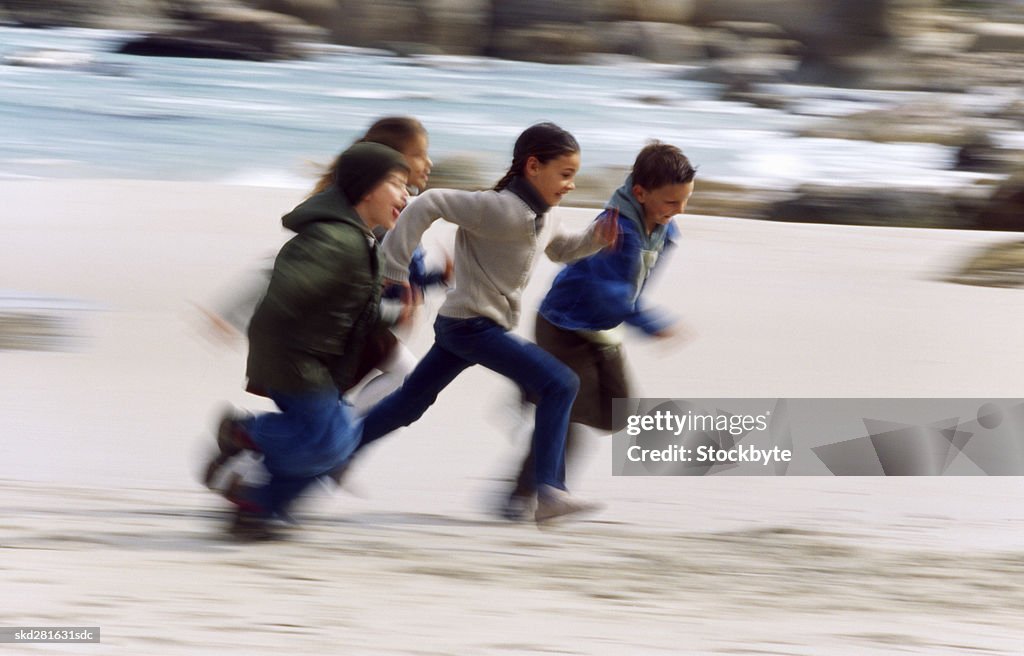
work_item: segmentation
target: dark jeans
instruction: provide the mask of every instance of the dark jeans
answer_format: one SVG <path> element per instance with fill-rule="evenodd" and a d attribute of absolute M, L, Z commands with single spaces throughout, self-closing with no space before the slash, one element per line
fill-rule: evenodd
<path fill-rule="evenodd" d="M 246 421 L 245 426 L 252 439 L 264 454 L 264 463 L 271 477 L 267 484 L 252 491 L 250 501 L 269 515 L 285 513 L 289 505 L 317 478 L 334 469 L 348 458 L 358 443 L 359 423 L 353 416 L 350 407 L 340 401 L 336 388 L 319 391 L 296 394 L 269 393 L 282 412 L 259 414 Z"/>
<path fill-rule="evenodd" d="M 536 320 L 536 343 L 573 370 L 580 379 L 580 388 L 571 411 L 571 421 L 609 432 L 621 431 L 625 426 L 615 424 L 612 415 L 612 403 L 614 398 L 629 398 L 630 388 L 625 369 L 625 362 L 620 345 L 603 345 L 586 338 L 583 334 L 561 328 L 551 323 L 538 313 Z M 529 449 L 521 464 L 512 494 L 516 496 L 528 496 L 535 492 L 534 457 L 533 451 Z M 574 453 L 578 448 L 581 438 L 574 425 L 568 428 L 565 449 L 565 460 L 571 461 Z M 535 400 L 526 395 L 531 402 Z"/>
<path fill-rule="evenodd" d="M 579 386 L 578 377 L 556 358 L 534 344 L 513 335 L 490 319 L 482 318 L 460 319 L 438 316 L 435 325 L 435 343 L 400 388 L 372 408 L 365 418 L 360 448 L 401 427 L 413 423 L 434 403 L 439 393 L 468 367 L 479 364 L 507 377 L 541 401 L 537 405 L 532 447 L 535 457 L 535 479 L 538 484 L 545 484 L 564 489 L 564 449 L 570 411 Z"/>

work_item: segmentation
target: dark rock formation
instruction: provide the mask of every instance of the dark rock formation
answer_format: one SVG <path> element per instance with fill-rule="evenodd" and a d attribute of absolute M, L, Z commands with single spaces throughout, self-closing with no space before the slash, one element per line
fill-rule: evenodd
<path fill-rule="evenodd" d="M 1011 176 L 998 187 L 992 197 L 978 213 L 975 222 L 976 227 L 981 229 L 1007 231 L 1024 231 L 1024 172 Z"/>
<path fill-rule="evenodd" d="M 11 23 L 29 27 L 49 27 L 68 26 L 89 28 L 138 29 L 152 29 L 158 25 L 163 25 L 166 17 L 165 8 L 166 3 L 159 0 L 48 0 L 44 3 L 33 0 L 0 0 L 0 15 Z"/>
<path fill-rule="evenodd" d="M 259 61 L 293 58 L 302 56 L 301 41 L 314 39 L 318 32 L 295 18 L 261 10 L 238 8 L 228 8 L 199 14 L 188 23 L 170 30 L 147 34 L 123 44 L 118 52 L 136 55 L 254 60 Z"/>
<path fill-rule="evenodd" d="M 775 203 L 770 207 L 767 218 L 780 221 L 811 223 L 965 229 L 973 227 L 971 218 L 958 199 L 941 193 L 926 190 L 890 188 L 852 188 L 816 185 L 803 185 L 793 198 Z"/>

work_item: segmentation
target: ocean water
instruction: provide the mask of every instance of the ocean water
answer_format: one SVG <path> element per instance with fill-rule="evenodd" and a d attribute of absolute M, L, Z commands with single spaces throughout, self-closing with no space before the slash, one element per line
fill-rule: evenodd
<path fill-rule="evenodd" d="M 395 57 L 364 50 L 322 46 L 310 60 L 266 63 L 128 56 L 112 52 L 128 33 L 77 29 L 36 30 L 0 26 L 0 179 L 72 177 L 196 180 L 306 188 L 317 170 L 382 115 L 407 114 L 419 117 L 430 131 L 433 160 L 469 153 L 479 162 L 482 179 L 497 178 L 505 169 L 516 134 L 535 121 L 551 120 L 574 132 L 583 147 L 583 172 L 609 166 L 626 167 L 647 140 L 655 138 L 679 145 L 700 168 L 702 177 L 784 189 L 805 181 L 856 184 L 948 185 L 968 181 L 968 175 L 946 171 L 954 155 L 950 148 L 923 144 L 886 144 L 796 137 L 795 130 L 813 120 L 901 102 L 914 94 L 847 91 L 793 87 L 777 91 L 801 97 L 797 114 L 718 100 L 716 85 L 681 79 L 686 67 L 634 62 L 599 65 L 549 65 L 465 57 Z M 71 65 L 45 66 L 55 56 L 46 54 L 32 66 L 16 65 L 41 51 L 61 51 L 58 56 L 76 58 Z"/>

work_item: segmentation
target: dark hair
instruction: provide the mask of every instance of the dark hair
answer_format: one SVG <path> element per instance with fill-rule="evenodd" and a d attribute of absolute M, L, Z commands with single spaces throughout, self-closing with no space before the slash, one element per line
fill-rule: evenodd
<path fill-rule="evenodd" d="M 394 116 L 382 118 L 373 123 L 364 135 L 354 143 L 370 142 L 385 145 L 401 153 L 409 146 L 413 139 L 426 135 L 427 131 L 419 120 L 412 117 Z M 337 173 L 339 155 L 321 175 L 313 189 L 310 196 L 324 191 L 334 183 Z"/>
<path fill-rule="evenodd" d="M 500 191 L 506 187 L 516 175 L 521 175 L 527 161 L 531 156 L 536 158 L 542 164 L 561 156 L 579 152 L 580 148 L 578 143 L 571 133 L 550 122 L 544 122 L 532 126 L 523 131 L 516 141 L 513 151 L 513 158 L 509 170 L 494 187 L 495 191 Z"/>
<path fill-rule="evenodd" d="M 686 184 L 695 178 L 696 170 L 680 149 L 672 145 L 656 141 L 652 141 L 640 151 L 636 158 L 632 171 L 633 183 L 638 185 L 649 191 L 671 184 Z"/>
<path fill-rule="evenodd" d="M 339 155 L 336 161 L 334 185 L 354 208 L 367 194 L 384 181 L 392 171 L 401 171 L 408 173 L 409 167 L 401 153 L 385 145 L 373 142 L 357 142 Z"/>

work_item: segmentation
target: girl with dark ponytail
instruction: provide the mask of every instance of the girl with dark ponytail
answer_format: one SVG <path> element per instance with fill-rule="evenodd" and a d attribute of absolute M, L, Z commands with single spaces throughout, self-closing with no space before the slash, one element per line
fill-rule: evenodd
<path fill-rule="evenodd" d="M 494 186 L 494 191 L 503 191 L 515 177 L 523 174 L 523 169 L 531 156 L 542 164 L 561 156 L 580 152 L 579 144 L 571 133 L 550 122 L 546 122 L 532 126 L 522 133 L 516 142 L 513 151 L 513 160 L 508 171 Z"/>
<path fill-rule="evenodd" d="M 565 490 L 563 454 L 570 412 L 578 387 L 578 378 L 569 368 L 534 344 L 511 333 L 519 321 L 522 292 L 528 283 L 538 249 L 546 242 L 545 252 L 553 261 L 568 262 L 590 255 L 615 242 L 616 224 L 600 220 L 576 235 L 557 232 L 547 220 L 549 210 L 574 188 L 574 179 L 580 165 L 580 149 L 575 137 L 553 123 L 540 123 L 525 130 L 516 141 L 509 171 L 491 190 L 474 192 L 444 189 L 430 189 L 411 202 L 383 243 L 385 277 L 404 285 L 409 261 L 425 230 L 440 217 L 457 225 L 455 252 L 455 285 L 450 290 L 435 322 L 435 343 L 398 390 L 373 407 L 365 418 L 360 448 L 420 418 L 442 390 L 467 368 L 478 363 L 510 379 L 538 400 L 533 441 L 537 487 L 536 521 L 541 522 L 563 515 L 595 509 L 595 505 L 575 499 Z"/>

